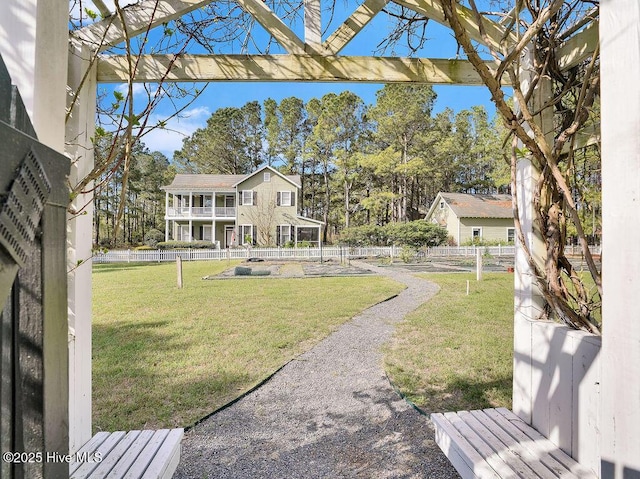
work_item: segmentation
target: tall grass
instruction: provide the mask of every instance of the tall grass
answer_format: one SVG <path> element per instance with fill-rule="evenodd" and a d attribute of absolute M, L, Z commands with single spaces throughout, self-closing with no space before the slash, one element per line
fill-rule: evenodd
<path fill-rule="evenodd" d="M 240 395 L 292 358 L 310 347 L 362 310 L 399 292 L 402 285 L 381 277 L 293 278 L 289 279 L 251 278 L 204 281 L 203 276 L 216 274 L 235 263 L 219 262 L 183 262 L 184 289 L 176 288 L 176 268 L 174 264 L 118 265 L 98 265 L 94 267 L 93 371 L 94 429 L 112 430 L 186 426 Z"/>

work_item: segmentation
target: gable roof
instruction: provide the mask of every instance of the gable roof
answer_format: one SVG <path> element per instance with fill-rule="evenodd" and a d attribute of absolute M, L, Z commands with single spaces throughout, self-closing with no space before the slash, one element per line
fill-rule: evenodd
<path fill-rule="evenodd" d="M 301 187 L 301 180 L 299 175 L 285 175 L 281 173 L 269 165 L 265 165 L 257 170 L 249 174 L 244 176 L 233 185 L 235 187 L 246 180 L 261 172 L 266 169 L 291 183 L 295 186 L 299 188 Z"/>
<path fill-rule="evenodd" d="M 461 193 L 450 193 L 440 192 L 437 196 L 428 213 L 427 218 L 431 217 L 436 206 L 440 201 L 444 201 L 459 218 L 513 218 L 512 201 L 511 195 L 506 194 L 484 195 L 476 195 Z"/>
<path fill-rule="evenodd" d="M 237 185 L 263 170 L 267 168 L 274 173 L 280 176 L 297 187 L 301 187 L 300 175 L 284 175 L 269 166 L 265 166 L 247 175 L 217 174 L 177 174 L 170 185 L 161 187 L 166 191 L 234 191 Z"/>

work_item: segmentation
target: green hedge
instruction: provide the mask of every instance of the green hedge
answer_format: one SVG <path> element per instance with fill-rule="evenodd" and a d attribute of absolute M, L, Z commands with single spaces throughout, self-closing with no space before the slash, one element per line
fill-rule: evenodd
<path fill-rule="evenodd" d="M 191 242 L 179 241 L 168 241 L 166 242 L 158 242 L 156 246 L 157 248 L 162 250 L 175 249 L 210 249 L 214 247 L 212 243 L 208 241 L 195 241 Z"/>
<path fill-rule="evenodd" d="M 341 233 L 340 240 L 350 246 L 385 246 L 393 244 L 418 248 L 428 246 L 438 246 L 446 243 L 448 234 L 446 229 L 434 224 L 421 220 L 411 221 L 413 222 L 401 223 L 390 223 L 383 226 L 373 225 L 366 225 L 344 229 Z"/>

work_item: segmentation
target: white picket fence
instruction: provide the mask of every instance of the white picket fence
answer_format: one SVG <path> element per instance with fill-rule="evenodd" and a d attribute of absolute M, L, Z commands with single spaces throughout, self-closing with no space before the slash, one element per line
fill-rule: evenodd
<path fill-rule="evenodd" d="M 178 256 L 187 261 L 261 258 L 266 259 L 282 259 L 337 258 L 342 259 L 368 257 L 399 257 L 402 253 L 402 247 L 393 246 L 383 247 L 363 247 L 327 246 L 322 248 L 317 247 L 299 248 L 257 248 L 213 249 L 151 250 L 112 250 L 105 253 L 101 252 L 96 252 L 93 257 L 93 263 L 148 262 L 158 262 L 175 261 Z M 514 246 L 494 246 L 486 247 L 466 246 L 458 247 L 442 246 L 422 249 L 417 253 L 417 257 L 475 257 L 477 248 L 481 248 L 483 252 L 495 256 L 514 256 L 515 252 Z"/>

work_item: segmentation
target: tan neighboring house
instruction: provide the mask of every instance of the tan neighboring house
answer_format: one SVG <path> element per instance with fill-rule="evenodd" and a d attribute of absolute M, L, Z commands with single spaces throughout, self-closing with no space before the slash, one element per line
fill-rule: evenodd
<path fill-rule="evenodd" d="M 500 194 L 492 195 L 476 195 L 460 193 L 449 193 L 439 192 L 427 213 L 425 220 L 439 225 L 447 229 L 455 244 L 460 245 L 470 241 L 495 241 L 507 243 L 515 241 L 515 232 L 512 208 L 512 200 L 511 195 Z"/>
<path fill-rule="evenodd" d="M 178 174 L 170 185 L 163 187 L 166 193 L 165 238 L 180 241 L 209 241 L 222 248 L 246 245 L 266 246 L 296 244 L 304 241 L 318 246 L 322 222 L 298 215 L 299 193 L 301 186 L 300 177 L 296 175 L 284 175 L 269 166 L 265 166 L 250 174 L 241 175 Z"/>

